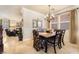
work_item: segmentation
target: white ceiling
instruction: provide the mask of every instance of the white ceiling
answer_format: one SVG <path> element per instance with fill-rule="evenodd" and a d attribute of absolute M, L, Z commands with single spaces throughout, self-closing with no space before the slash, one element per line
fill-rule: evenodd
<path fill-rule="evenodd" d="M 0 5 L 0 12 L 5 12 L 10 13 L 8 12 L 12 13 L 16 13 L 16 14 L 20 12 L 21 11 L 21 7 L 20 6 L 16 6 L 15 4 L 15 6 L 11 5 Z"/>
<path fill-rule="evenodd" d="M 1 11 L 6 11 L 16 13 L 20 13 L 21 8 L 24 7 L 38 12 L 45 14 L 47 14 L 49 10 L 48 5 L 19 5 L 21 6 L 13 5 L 0 5 L 0 11 L 3 10 Z M 51 5 L 51 11 L 56 12 L 57 12 L 65 8 L 67 8 L 73 5 Z M 53 9 L 54 7 L 54 11 Z"/>
<path fill-rule="evenodd" d="M 48 5 L 26 5 L 28 6 L 24 6 L 27 8 L 41 13 L 46 14 L 48 13 L 49 9 Z M 57 12 L 65 8 L 71 7 L 73 5 L 51 5 L 51 9 L 50 7 L 51 11 L 52 12 Z"/>

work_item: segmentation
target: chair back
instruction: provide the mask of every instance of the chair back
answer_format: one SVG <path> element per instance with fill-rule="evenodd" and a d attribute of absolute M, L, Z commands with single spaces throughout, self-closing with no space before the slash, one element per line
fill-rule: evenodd
<path fill-rule="evenodd" d="M 3 29 L 1 25 L 0 27 L 0 33 L 2 34 L 3 33 Z"/>
<path fill-rule="evenodd" d="M 62 43 L 61 42 L 62 31 L 60 30 L 56 30 L 55 41 L 55 43 L 60 44 L 58 43 Z"/>
<path fill-rule="evenodd" d="M 0 26 L 0 45 L 4 44 L 3 43 L 3 29 L 1 24 Z"/>
<path fill-rule="evenodd" d="M 33 30 L 33 39 L 36 40 L 38 38 L 39 34 L 40 33 L 36 30 Z"/>
<path fill-rule="evenodd" d="M 63 40 L 64 39 L 65 31 L 67 30 L 62 30 L 62 35 L 61 39 Z"/>
<path fill-rule="evenodd" d="M 38 52 L 40 50 L 41 46 L 40 42 L 41 44 L 41 40 L 39 38 L 39 32 L 37 30 L 33 30 L 33 46 Z"/>

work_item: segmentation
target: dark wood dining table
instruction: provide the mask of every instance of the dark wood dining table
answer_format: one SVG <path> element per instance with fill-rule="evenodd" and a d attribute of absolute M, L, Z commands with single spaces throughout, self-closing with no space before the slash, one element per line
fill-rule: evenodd
<path fill-rule="evenodd" d="M 44 37 L 46 39 L 42 39 L 45 41 L 45 53 L 47 53 L 48 49 L 48 41 L 50 38 L 50 37 L 55 35 L 55 32 L 51 33 L 41 32 L 43 33 L 39 33 L 39 35 Z"/>

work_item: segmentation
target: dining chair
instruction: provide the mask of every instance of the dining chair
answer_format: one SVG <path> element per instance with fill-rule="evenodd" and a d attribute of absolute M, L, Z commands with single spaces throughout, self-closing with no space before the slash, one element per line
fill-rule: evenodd
<path fill-rule="evenodd" d="M 60 31 L 61 33 L 61 38 L 60 42 L 61 40 L 60 44 L 60 48 L 62 48 L 62 44 L 65 45 L 64 40 L 65 31 L 67 30 L 64 29 L 58 29 L 54 30 L 57 32 Z"/>
<path fill-rule="evenodd" d="M 4 39 L 0 39 L 0 54 L 2 54 L 4 49 L 3 40 Z"/>
<path fill-rule="evenodd" d="M 59 36 L 58 40 L 59 38 L 58 46 L 60 50 L 62 47 L 61 42 L 62 44 L 63 36 L 63 30 L 59 29 L 54 30 L 56 31 L 56 35 L 60 35 Z"/>
<path fill-rule="evenodd" d="M 2 54 L 4 49 L 2 48 L 4 48 L 3 41 L 3 29 L 1 25 L 0 28 L 0 54 Z"/>
<path fill-rule="evenodd" d="M 40 40 L 43 38 L 40 36 L 39 37 L 39 32 L 37 30 L 33 30 L 33 46 L 36 50 L 37 51 L 41 50 L 42 48 L 43 50 L 43 44 L 44 40 Z"/>
<path fill-rule="evenodd" d="M 16 31 L 16 33 L 20 42 L 21 40 L 22 42 L 23 38 L 22 28 L 17 28 L 20 30 Z"/>
<path fill-rule="evenodd" d="M 62 30 L 62 37 L 61 38 L 63 45 L 65 45 L 64 41 L 64 37 L 66 30 Z"/>
<path fill-rule="evenodd" d="M 56 51 L 56 47 L 57 45 L 59 49 L 63 48 L 61 46 L 61 38 L 62 32 L 60 30 L 56 30 L 56 34 L 55 35 L 50 37 L 48 41 L 48 43 L 52 45 L 54 48 L 54 53 L 58 53 Z"/>
<path fill-rule="evenodd" d="M 41 44 L 41 49 L 44 49 L 45 53 L 47 53 L 47 44 L 48 46 L 47 40 L 49 39 L 41 35 L 39 35 L 39 37 Z"/>

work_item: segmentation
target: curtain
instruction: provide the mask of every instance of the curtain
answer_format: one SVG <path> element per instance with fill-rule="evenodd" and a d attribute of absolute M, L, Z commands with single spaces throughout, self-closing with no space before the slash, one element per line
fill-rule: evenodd
<path fill-rule="evenodd" d="M 77 42 L 76 35 L 76 9 L 72 10 L 71 11 L 71 15 L 70 28 L 70 42 L 74 44 L 78 43 Z"/>
<path fill-rule="evenodd" d="M 79 44 L 79 8 L 77 8 L 76 11 L 76 32 L 77 40 L 77 44 Z"/>

